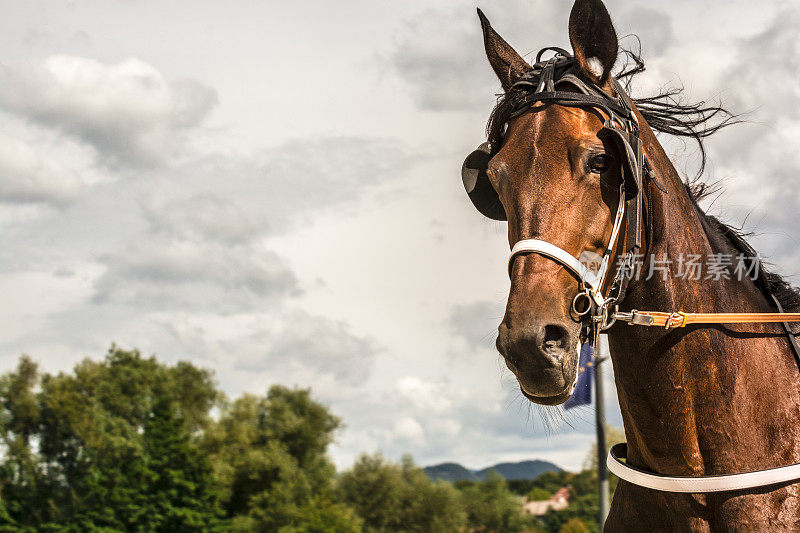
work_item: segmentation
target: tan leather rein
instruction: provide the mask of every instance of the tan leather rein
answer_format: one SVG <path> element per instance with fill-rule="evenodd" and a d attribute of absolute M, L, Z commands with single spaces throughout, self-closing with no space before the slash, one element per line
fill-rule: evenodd
<path fill-rule="evenodd" d="M 631 312 L 616 312 L 613 317 L 619 321 L 634 325 L 661 327 L 668 329 L 683 327 L 692 324 L 718 324 L 741 323 L 769 323 L 800 322 L 800 313 L 687 313 L 680 311 L 671 313 L 665 312 L 632 310 Z"/>

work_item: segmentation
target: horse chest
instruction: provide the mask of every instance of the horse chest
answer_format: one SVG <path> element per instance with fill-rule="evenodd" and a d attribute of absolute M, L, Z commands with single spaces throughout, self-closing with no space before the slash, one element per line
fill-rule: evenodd
<path fill-rule="evenodd" d="M 604 531 L 608 533 L 640 531 L 657 532 L 771 532 L 800 530 L 800 484 L 758 494 L 722 493 L 707 495 L 657 493 L 620 481 Z"/>

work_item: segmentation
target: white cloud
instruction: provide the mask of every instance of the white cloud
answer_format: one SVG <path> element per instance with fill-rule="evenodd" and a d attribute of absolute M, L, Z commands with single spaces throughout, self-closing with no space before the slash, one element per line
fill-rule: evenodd
<path fill-rule="evenodd" d="M 184 234 L 188 231 L 196 231 L 209 238 L 229 241 L 246 240 L 248 235 L 281 234 L 312 224 L 319 215 L 332 213 L 352 218 L 367 196 L 388 186 L 398 188 L 398 179 L 411 171 L 418 162 L 405 144 L 391 139 L 341 135 L 292 139 L 249 155 L 206 154 L 158 172 L 152 190 L 141 203 L 153 230 Z"/>
<path fill-rule="evenodd" d="M 446 439 L 451 439 L 457 437 L 460 433 L 462 429 L 462 423 L 455 419 L 442 419 L 437 421 L 436 425 L 434 429 Z"/>
<path fill-rule="evenodd" d="M 416 446 L 422 446 L 425 442 L 425 431 L 420 423 L 412 417 L 406 416 L 398 420 L 395 424 L 393 430 L 395 437 L 403 441 L 414 444 Z"/>
<path fill-rule="evenodd" d="M 295 140 L 265 151 L 256 157 L 209 156 L 163 171 L 152 179 L 154 190 L 147 190 L 138 202 L 146 224 L 145 231 L 134 235 L 127 244 L 99 257 L 108 270 L 96 283 L 96 301 L 186 309 L 196 306 L 204 310 L 217 307 L 228 312 L 278 304 L 286 298 L 301 293 L 300 283 L 285 261 L 271 249 L 266 237 L 288 232 L 296 225 L 310 223 L 318 215 L 332 211 L 341 213 L 358 204 L 365 195 L 401 175 L 408 167 L 408 157 L 402 148 L 385 140 L 351 137 L 335 137 L 322 140 Z"/>
<path fill-rule="evenodd" d="M 207 239 L 212 241 L 236 244 L 255 240 L 269 228 L 267 213 L 256 211 L 250 206 L 245 207 L 244 202 L 234 203 L 206 191 L 188 197 L 175 198 L 162 194 L 153 194 L 142 202 L 142 208 L 145 216 L 154 232 L 161 233 L 180 239 L 197 240 Z"/>
<path fill-rule="evenodd" d="M 745 124 L 729 128 L 710 140 L 711 155 L 717 175 L 725 176 L 724 193 L 714 207 L 715 211 L 756 233 L 750 240 L 762 254 L 781 265 L 788 274 L 798 274 L 796 265 L 800 258 L 794 238 L 797 234 L 797 207 L 800 200 L 797 184 L 800 168 L 796 148 L 800 142 L 800 86 L 797 82 L 797 73 L 800 69 L 800 41 L 797 37 L 800 26 L 800 8 L 784 6 L 774 18 L 754 35 L 739 40 L 733 51 L 733 65 L 718 75 L 717 84 L 728 87 L 726 103 L 736 111 L 748 111 Z"/>
<path fill-rule="evenodd" d="M 66 308 L 73 308 L 84 303 L 92 279 L 99 273 L 96 265 L 81 265 L 79 268 L 81 275 L 77 275 L 73 272 L 54 273 L 31 271 L 6 274 L 0 277 L 0 291 L 3 295 L 3 303 L 0 307 L 0 324 L 2 324 L 4 344 L 19 340 L 27 341 L 40 335 L 41 330 L 45 329 L 51 315 L 60 312 Z"/>
<path fill-rule="evenodd" d="M 94 147 L 105 163 L 146 166 L 165 162 L 179 146 L 184 132 L 199 125 L 218 100 L 215 91 L 193 80 L 170 82 L 154 67 L 135 57 L 110 66 L 85 57 L 57 55 L 40 62 L 6 63 L 0 69 L 0 106 L 9 111 L 75 136 Z"/>
<path fill-rule="evenodd" d="M 800 41 L 796 32 L 800 26 L 800 6 L 786 7 L 779 12 L 767 27 L 763 28 L 756 35 L 742 39 L 736 51 L 735 67 L 725 73 L 721 83 L 728 79 L 737 81 L 731 88 L 734 104 L 741 108 L 754 110 L 756 118 L 800 120 L 800 108 L 795 104 L 800 97 L 800 86 L 797 82 L 797 73 L 800 68 Z"/>
<path fill-rule="evenodd" d="M 285 307 L 278 312 L 260 310 L 249 313 L 238 312 L 224 315 L 213 312 L 165 312 L 152 314 L 150 319 L 157 328 L 152 334 L 152 340 L 176 353 L 187 354 L 210 365 L 230 383 L 236 382 L 241 390 L 265 390 L 272 382 L 313 388 L 316 397 L 335 403 L 347 397 L 359 394 L 371 376 L 376 356 L 383 350 L 375 339 L 354 333 L 347 323 Z"/>
<path fill-rule="evenodd" d="M 158 237 L 133 242 L 123 250 L 106 256 L 102 260 L 108 271 L 96 282 L 96 301 L 161 308 L 233 309 L 267 305 L 299 291 L 295 276 L 275 253 L 255 245 L 242 245 L 226 246 L 210 241 L 182 240 Z"/>
<path fill-rule="evenodd" d="M 636 6 L 620 17 L 622 23 L 614 23 L 619 35 L 624 36 L 624 29 L 629 23 L 635 32 L 645 39 L 647 43 L 643 43 L 643 51 L 650 57 L 662 55 L 668 47 L 674 43 L 674 36 L 670 13 L 649 6 Z"/>
<path fill-rule="evenodd" d="M 324 209 L 351 209 L 359 204 L 366 192 L 392 182 L 411 170 L 418 161 L 404 142 L 388 138 L 378 138 L 342 135 L 308 139 L 294 139 L 258 154 L 259 175 L 260 183 L 253 189 L 259 192 L 274 217 L 295 223 L 305 220 L 309 215 Z"/>
<path fill-rule="evenodd" d="M 388 55 L 387 62 L 406 83 L 420 109 L 438 111 L 488 111 L 487 104 L 493 101 L 492 95 L 500 90 L 499 82 L 486 59 L 479 20 L 474 8 L 458 5 L 454 7 L 428 9 L 407 20 L 395 37 L 394 45 Z M 489 2 L 481 6 L 495 29 L 523 55 L 532 63 L 537 51 L 547 45 L 562 45 L 566 42 L 566 21 L 570 3 L 539 0 L 533 2 L 516 0 L 510 2 Z M 533 18 L 548 20 L 547 24 L 535 25 L 536 31 L 531 31 Z M 563 20 L 563 27 L 557 24 Z"/>
<path fill-rule="evenodd" d="M 56 161 L 36 151 L 25 142 L 0 134 L 0 201 L 10 203 L 40 203 L 63 206 L 75 201 L 82 193 L 83 185 L 79 177 Z"/>
<path fill-rule="evenodd" d="M 452 310 L 447 322 L 450 329 L 455 335 L 462 338 L 471 349 L 492 348 L 497 336 L 497 328 L 503 318 L 505 302 L 478 301 L 473 303 L 455 306 Z"/>
<path fill-rule="evenodd" d="M 296 311 L 288 317 L 282 330 L 272 339 L 266 354 L 268 359 L 274 359 L 286 361 L 297 361 L 314 369 L 317 373 L 331 375 L 337 380 L 354 386 L 361 385 L 370 377 L 376 354 L 381 350 L 373 339 L 357 336 L 352 333 L 349 325 L 340 321 L 334 321 Z"/>
<path fill-rule="evenodd" d="M 415 407 L 437 413 L 446 412 L 452 408 L 452 402 L 444 388 L 438 384 L 427 382 L 413 376 L 409 376 L 400 379 L 395 383 L 395 388 L 400 395 L 406 400 L 412 403 Z"/>

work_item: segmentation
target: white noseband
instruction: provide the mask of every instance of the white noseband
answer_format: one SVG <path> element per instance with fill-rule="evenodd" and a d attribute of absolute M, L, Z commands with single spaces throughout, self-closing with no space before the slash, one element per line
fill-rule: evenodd
<path fill-rule="evenodd" d="M 605 298 L 602 294 L 602 288 L 608 272 L 610 257 L 616 245 L 622 223 L 624 219 L 625 203 L 624 188 L 621 186 L 619 203 L 610 239 L 602 258 L 600 266 L 597 272 L 593 272 L 571 254 L 561 248 L 546 241 L 535 239 L 526 239 L 518 241 L 512 248 L 508 262 L 508 269 L 510 274 L 514 258 L 518 255 L 524 253 L 536 253 L 552 260 L 568 269 L 589 291 L 592 297 L 599 307 L 605 302 Z"/>
<path fill-rule="evenodd" d="M 609 264 L 604 257 L 600 270 L 596 273 L 588 268 L 576 258 L 564 250 L 546 241 L 535 239 L 526 239 L 518 242 L 512 248 L 508 263 L 509 274 L 515 257 L 520 254 L 529 252 L 538 254 L 553 260 L 565 267 L 591 290 L 593 293 L 600 290 L 600 283 L 605 276 L 605 272 Z"/>

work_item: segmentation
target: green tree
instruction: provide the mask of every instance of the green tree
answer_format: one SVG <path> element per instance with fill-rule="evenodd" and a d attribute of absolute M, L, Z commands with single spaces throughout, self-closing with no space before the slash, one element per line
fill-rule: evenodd
<path fill-rule="evenodd" d="M 310 396 L 310 391 L 273 386 L 265 396 L 247 395 L 228 403 L 214 385 L 211 374 L 186 362 L 170 366 L 113 345 L 102 361 L 84 360 L 70 373 L 42 374 L 29 358 L 22 356 L 16 369 L 0 377 L 0 531 L 254 531 L 289 533 L 358 533 L 363 522 L 350 507 L 336 499 L 335 470 L 326 452 L 341 421 Z M 213 421 L 209 414 L 215 405 L 220 415 Z M 438 494 L 428 494 L 432 502 Z"/>
<path fill-rule="evenodd" d="M 544 489 L 537 487 L 533 487 L 527 496 L 528 501 L 543 501 L 548 500 L 552 497 L 551 493 Z"/>
<path fill-rule="evenodd" d="M 510 491 L 515 494 L 522 496 L 526 496 L 533 488 L 537 486 L 533 480 L 529 479 L 507 479 L 506 481 Z"/>
<path fill-rule="evenodd" d="M 338 483 L 341 498 L 355 509 L 364 520 L 365 529 L 369 532 L 398 532 L 443 533 L 463 530 L 466 524 L 466 517 L 459 491 L 448 482 L 430 480 L 423 470 L 417 467 L 409 456 L 404 457 L 400 465 L 389 462 L 379 454 L 370 455 L 364 454 L 358 458 L 352 468 L 341 476 Z"/>
<path fill-rule="evenodd" d="M 403 522 L 402 511 L 404 484 L 402 470 L 396 465 L 391 463 L 378 454 L 371 455 L 363 454 L 356 461 L 351 469 L 341 475 L 338 484 L 342 499 L 355 509 L 358 515 L 362 517 L 367 531 L 380 531 L 397 530 Z"/>
<path fill-rule="evenodd" d="M 48 516 L 44 511 L 42 503 L 50 503 L 45 474 L 39 466 L 37 457 L 31 446 L 31 438 L 37 435 L 39 420 L 39 403 L 34 388 L 38 385 L 39 377 L 37 365 L 28 357 L 24 355 L 20 358 L 16 371 L 10 372 L 0 378 L 0 435 L 2 439 L 2 451 L 4 459 L 0 465 L 0 489 L 2 496 L 3 508 L 0 514 L 0 524 L 8 527 L 19 524 L 15 517 L 26 517 L 30 521 L 41 521 Z"/>
<path fill-rule="evenodd" d="M 223 405 L 218 421 L 210 425 L 203 438 L 203 448 L 209 455 L 218 483 L 218 496 L 234 529 L 244 531 L 318 532 L 337 531 L 347 532 L 360 530 L 360 520 L 350 508 L 336 501 L 334 483 L 335 468 L 325 453 L 342 421 L 330 413 L 326 407 L 314 401 L 308 389 L 291 389 L 277 385 L 270 388 L 265 398 L 246 394 L 231 403 Z"/>
<path fill-rule="evenodd" d="M 590 532 L 594 533 L 599 531 L 597 520 L 599 509 L 599 500 L 597 476 L 597 471 L 583 470 L 577 473 L 570 473 L 565 480 L 570 489 L 571 497 L 568 507 L 560 511 L 550 511 L 541 519 L 547 531 L 557 532 L 566 523 L 571 519 L 576 518 L 583 522 Z"/>
<path fill-rule="evenodd" d="M 572 518 L 563 524 L 559 530 L 559 533 L 590 533 L 590 529 L 586 526 L 584 522 L 577 518 Z"/>
<path fill-rule="evenodd" d="M 431 481 L 422 469 L 415 465 L 410 455 L 405 455 L 401 463 L 402 476 L 405 483 L 403 498 L 403 521 L 405 529 L 410 532 L 429 533 L 447 533 L 462 529 L 466 523 L 466 516 L 461 499 L 461 495 L 450 483 L 443 481 Z"/>
<path fill-rule="evenodd" d="M 180 524 L 211 526 L 216 519 L 209 467 L 198 453 L 192 436 L 205 425 L 210 408 L 219 395 L 209 373 L 184 362 L 171 367 L 157 362 L 154 358 L 143 358 L 138 351 L 125 351 L 113 345 L 103 361 L 96 362 L 87 360 L 77 365 L 72 374 L 40 375 L 35 364 L 23 356 L 16 370 L 0 378 L 0 397 L 2 429 L 2 464 L 0 468 L 0 494 L 8 512 L 9 522 L 26 529 L 72 531 L 99 529 L 159 531 L 182 530 Z M 169 460 L 173 478 L 167 484 L 161 470 Z M 158 405 L 172 406 L 167 419 Z M 169 429 L 157 429 L 163 422 Z"/>
<path fill-rule="evenodd" d="M 468 523 L 471 528 L 482 531 L 504 533 L 523 531 L 528 523 L 522 511 L 521 500 L 510 491 L 504 479 L 497 472 L 491 471 L 487 480 L 464 489 L 463 494 L 468 516 Z"/>
<path fill-rule="evenodd" d="M 210 463 L 206 457 L 193 442 L 181 418 L 176 405 L 161 401 L 154 405 L 151 418 L 145 426 L 143 437 L 150 473 L 146 492 L 148 499 L 147 508 L 156 515 L 151 519 L 157 523 L 160 530 L 173 532 L 197 531 L 214 524 L 220 513 L 219 504 L 212 489 L 214 485 Z"/>
<path fill-rule="evenodd" d="M 574 474 L 566 471 L 561 471 L 557 472 L 545 472 L 532 481 L 532 486 L 528 489 L 529 491 L 536 487 L 544 490 L 551 494 L 553 494 L 561 488 L 569 485 Z"/>
<path fill-rule="evenodd" d="M 577 494 L 584 494 L 594 499 L 592 505 L 599 507 L 598 483 L 597 472 L 598 459 L 597 454 L 597 443 L 595 442 L 588 453 L 584 462 L 584 469 L 579 473 L 575 475 L 571 482 Z M 606 441 L 606 456 L 613 445 L 621 442 L 625 442 L 625 435 L 623 430 L 609 425 L 605 425 Z M 618 477 L 608 472 L 610 498 L 612 498 L 619 480 Z"/>

